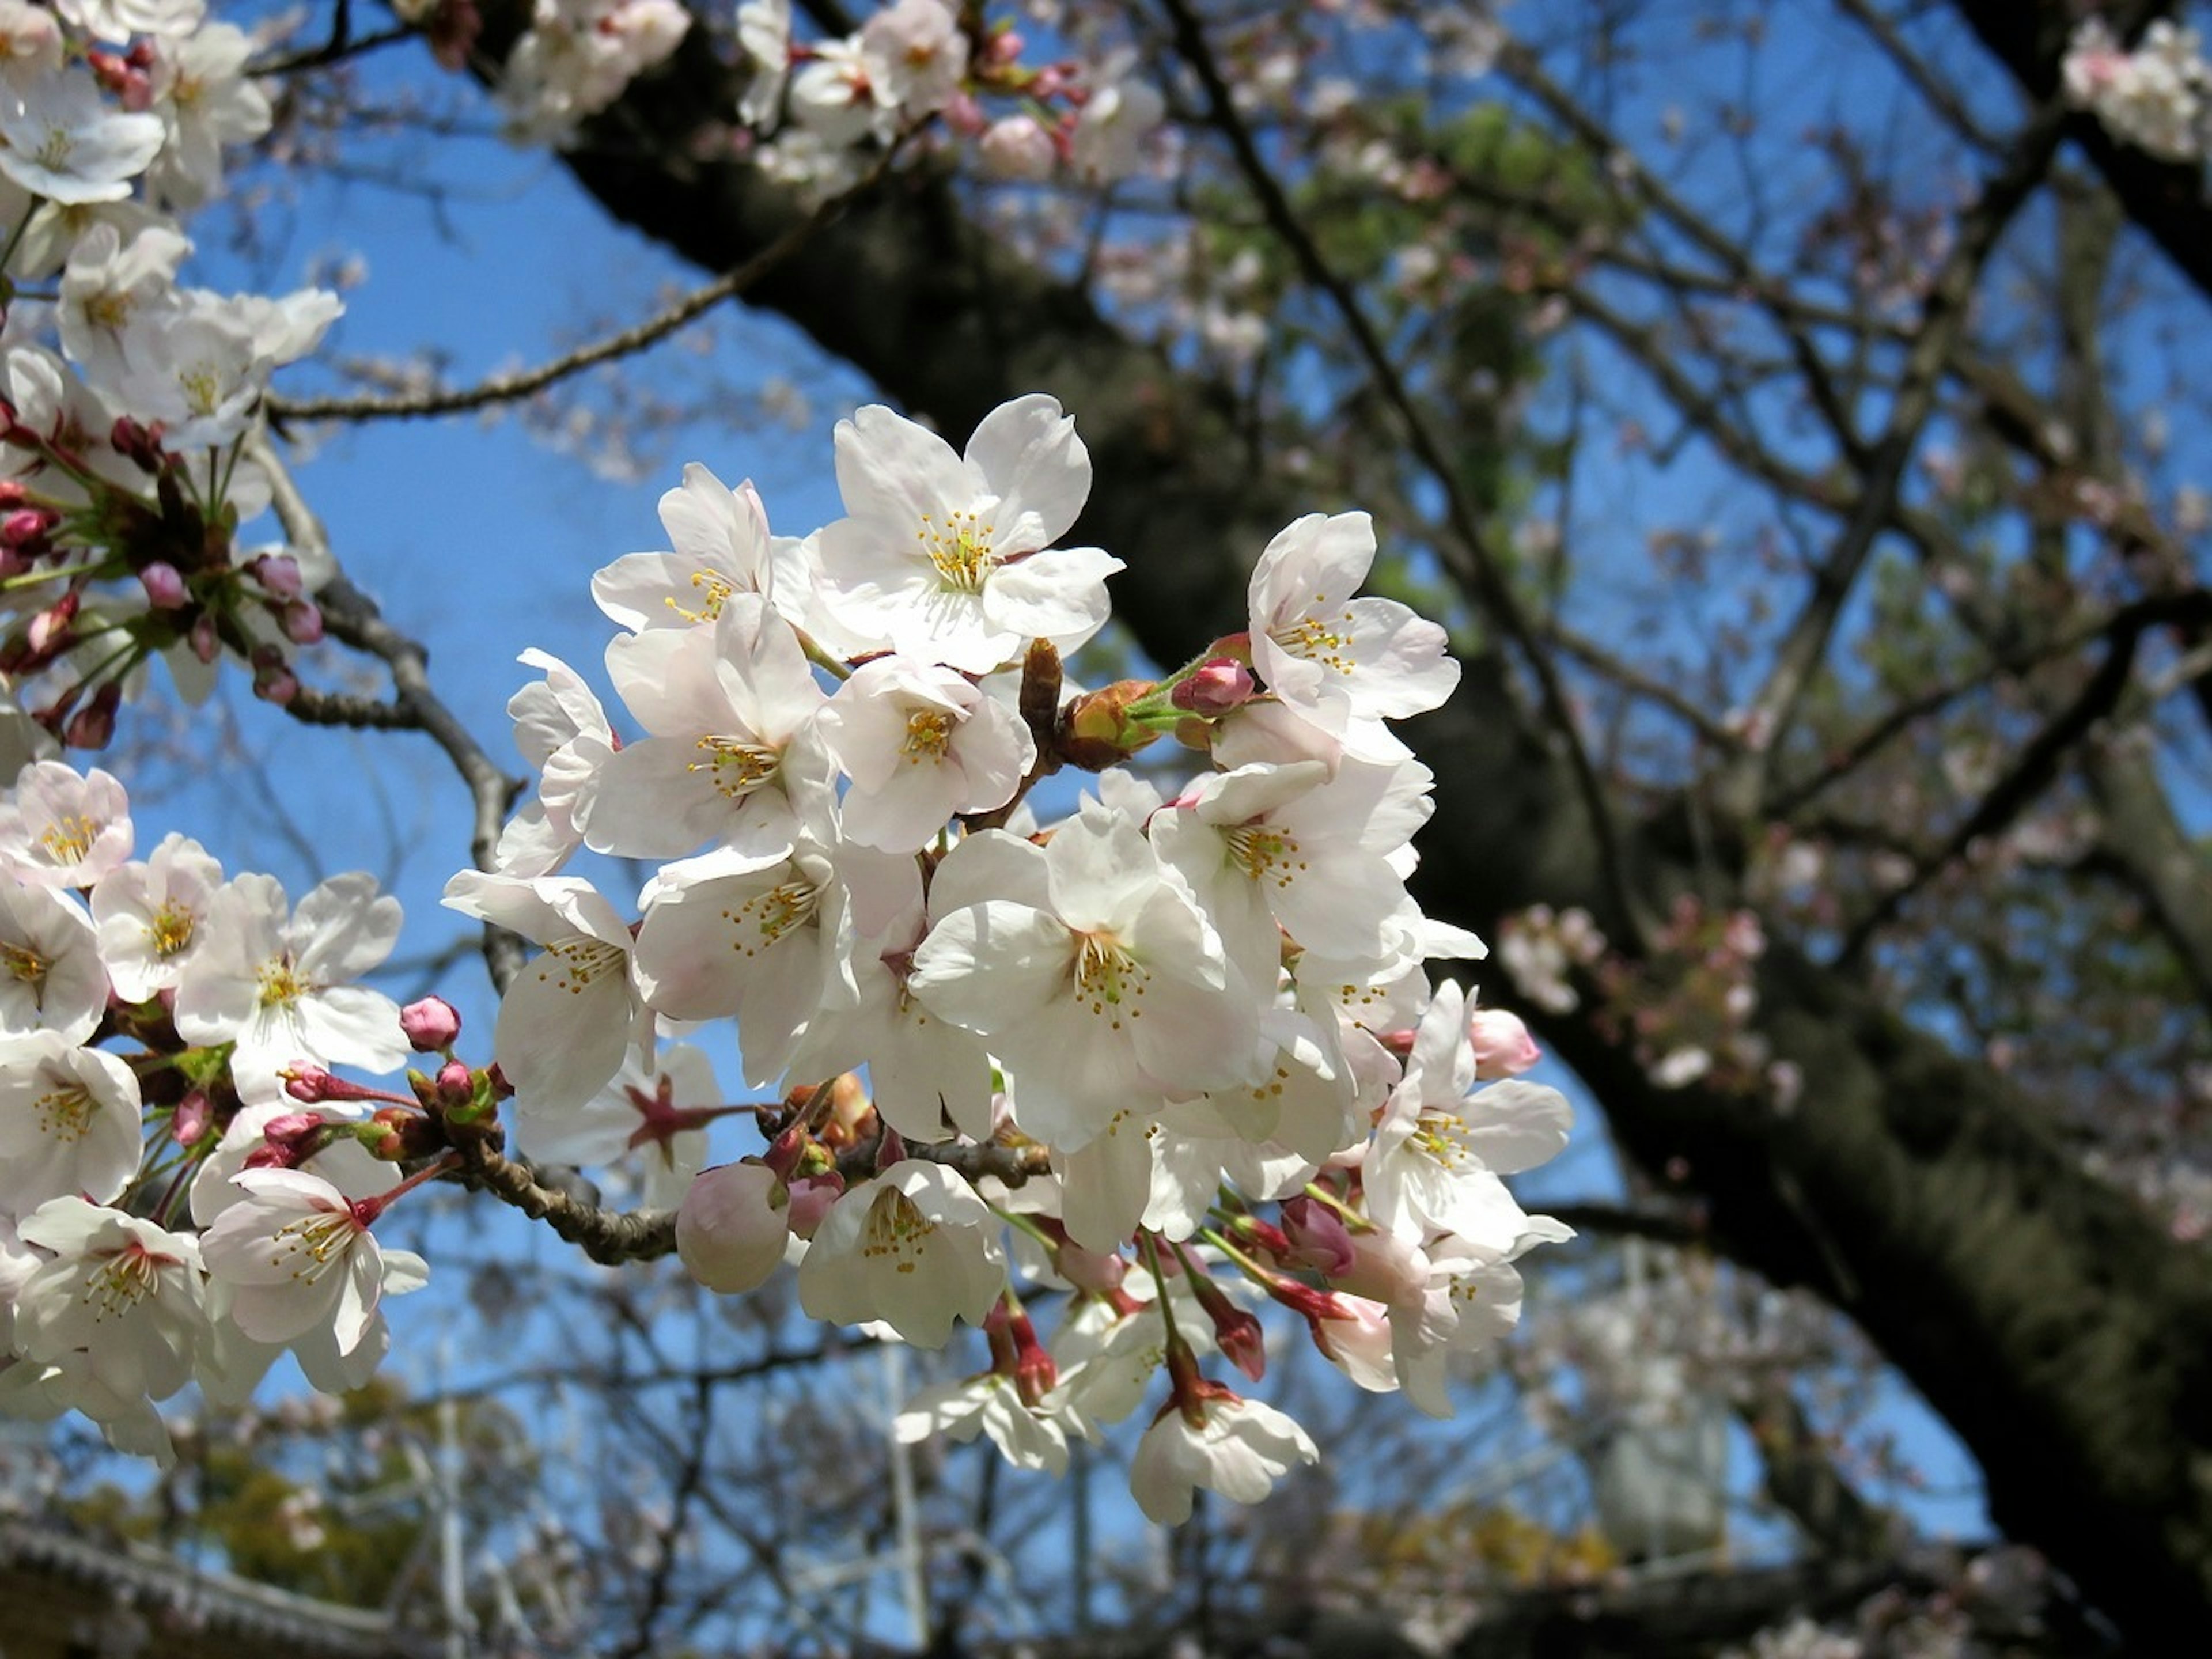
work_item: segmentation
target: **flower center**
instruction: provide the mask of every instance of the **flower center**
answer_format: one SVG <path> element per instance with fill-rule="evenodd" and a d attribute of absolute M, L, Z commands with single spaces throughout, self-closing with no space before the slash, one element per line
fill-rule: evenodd
<path fill-rule="evenodd" d="M 1078 1002 L 1086 1004 L 1091 1012 L 1107 1018 L 1112 1030 L 1121 1030 L 1124 1015 L 1133 1020 L 1142 1016 L 1141 1002 L 1149 984 L 1150 972 L 1115 939 L 1106 933 L 1082 933 L 1075 966 L 1075 993 Z"/>
<path fill-rule="evenodd" d="M 991 547 L 995 526 L 981 522 L 980 515 L 971 511 L 954 511 L 941 526 L 930 514 L 924 514 L 917 538 L 947 589 L 970 595 L 977 594 L 999 561 Z"/>
<path fill-rule="evenodd" d="M 1300 858 L 1297 841 L 1280 830 L 1267 826 L 1247 824 L 1231 830 L 1225 837 L 1231 860 L 1255 881 L 1271 880 L 1279 889 L 1286 888 L 1297 875 L 1308 868 L 1307 861 Z"/>
<path fill-rule="evenodd" d="M 732 910 L 724 910 L 723 916 L 736 927 L 739 936 L 733 948 L 750 957 L 772 947 L 787 933 L 802 927 L 813 919 L 819 907 L 821 885 L 795 874 L 762 892 L 749 896 Z"/>
<path fill-rule="evenodd" d="M 916 708 L 908 714 L 906 724 L 906 737 L 901 750 L 911 765 L 926 760 L 940 762 L 949 746 L 955 720 L 951 712 L 935 708 Z"/>
<path fill-rule="evenodd" d="M 781 752 L 775 748 L 743 739 L 720 736 L 699 738 L 695 747 L 709 758 L 688 763 L 687 771 L 705 772 L 718 792 L 732 802 L 741 799 L 775 775 L 781 762 Z"/>
<path fill-rule="evenodd" d="M 585 935 L 573 935 L 548 944 L 544 955 L 538 959 L 538 972 L 541 982 L 557 978 L 556 987 L 577 996 L 604 974 L 625 970 L 628 953 L 619 945 Z"/>
<path fill-rule="evenodd" d="M 29 945 L 0 941 L 0 966 L 18 981 L 41 990 L 51 969 L 51 961 Z"/>
<path fill-rule="evenodd" d="M 39 1097 L 33 1103 L 41 1133 L 56 1141 L 66 1143 L 81 1139 L 88 1129 L 96 1104 L 88 1091 L 82 1085 L 69 1085 Z"/>
<path fill-rule="evenodd" d="M 354 1238 L 365 1229 L 349 1211 L 320 1210 L 285 1225 L 274 1235 L 271 1266 L 286 1267 L 295 1280 L 313 1285 L 331 1267 L 345 1261 Z"/>
<path fill-rule="evenodd" d="M 1471 1155 L 1462 1139 L 1467 1127 L 1464 1120 L 1457 1115 L 1424 1109 L 1408 1141 L 1448 1171 L 1455 1171 L 1470 1161 Z"/>
<path fill-rule="evenodd" d="M 65 168 L 75 147 L 75 137 L 67 128 L 57 125 L 49 127 L 44 143 L 35 153 L 33 159 L 37 164 L 49 170 L 60 171 Z"/>
<path fill-rule="evenodd" d="M 1339 613 L 1333 624 L 1310 614 L 1269 630 L 1270 638 L 1291 654 L 1349 677 L 1357 666 L 1349 649 L 1353 641 L 1353 614 L 1347 611 Z"/>
<path fill-rule="evenodd" d="M 82 814 L 68 814 L 57 818 L 40 838 L 40 845 L 57 865 L 72 865 L 82 862 L 89 853 L 101 827 Z"/>
<path fill-rule="evenodd" d="M 862 1229 L 860 1248 L 864 1261 L 889 1263 L 897 1273 L 907 1274 L 914 1273 L 921 1252 L 938 1229 L 938 1224 L 924 1217 L 909 1198 L 897 1188 L 886 1186 L 872 1202 Z"/>
<path fill-rule="evenodd" d="M 300 977 L 288 956 L 265 963 L 258 971 L 259 1002 L 262 1007 L 289 1006 L 295 1004 L 313 988 Z"/>
<path fill-rule="evenodd" d="M 678 615 L 690 623 L 711 622 L 718 618 L 726 601 L 735 591 L 735 586 L 723 576 L 711 571 L 695 571 L 690 577 L 690 586 L 700 592 L 700 609 L 696 611 L 685 610 L 673 596 L 666 597 L 663 602 Z"/>
<path fill-rule="evenodd" d="M 179 371 L 178 384 L 188 408 L 197 416 L 206 416 L 215 413 L 222 401 L 222 378 L 214 366 L 198 363 Z"/>
<path fill-rule="evenodd" d="M 95 1323 L 127 1314 L 131 1308 L 155 1294 L 159 1287 L 159 1273 L 165 1261 L 136 1243 L 114 1255 L 87 1277 L 82 1301 L 93 1308 Z"/>
<path fill-rule="evenodd" d="M 147 930 L 151 946 L 156 957 L 166 960 L 180 953 L 189 947 L 194 936 L 197 916 L 189 908 L 172 901 L 165 903 L 154 913 L 148 924 Z"/>

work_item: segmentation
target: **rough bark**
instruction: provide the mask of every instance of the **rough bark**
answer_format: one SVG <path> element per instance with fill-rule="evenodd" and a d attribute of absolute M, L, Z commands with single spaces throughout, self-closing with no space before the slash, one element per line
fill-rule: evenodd
<path fill-rule="evenodd" d="M 1624 1048 L 1581 1019 L 1554 1021 L 1547 1035 L 1601 1100 L 1623 1146 L 1650 1170 L 1685 1167 L 1722 1248 L 1778 1284 L 1809 1285 L 1849 1314 L 1956 1430 L 1980 1462 L 1998 1524 L 2042 1549 L 2147 1650 L 2212 1638 L 2212 1266 L 2081 1170 L 2027 1101 L 1989 1068 L 1964 1061 L 1848 980 L 1778 945 L 1759 969 L 1760 1028 L 1807 1080 L 1795 1110 L 1702 1087 L 1659 1090 Z M 950 191 L 907 179 L 860 204 L 751 294 L 957 439 L 1002 398 L 1042 388 L 1075 410 L 1097 470 L 1091 505 L 1076 534 L 1126 558 L 1116 605 L 1155 659 L 1176 661 L 1215 631 L 1241 625 L 1243 575 L 1266 539 L 1296 512 L 1340 505 L 1296 497 L 1245 447 L 1219 395 L 1114 330 L 1077 291 L 1020 262 L 963 217 Z M 1425 838 L 1419 896 L 1433 913 L 1482 930 L 1527 904 L 1584 905 L 1617 937 L 1622 930 L 1565 758 L 1512 716 L 1507 671 L 1488 659 L 1472 663 L 1455 700 L 1407 734 L 1437 775 L 1438 816 Z M 742 168 L 692 161 L 687 134 L 733 95 L 704 51 L 688 51 L 674 70 L 639 87 L 569 166 L 612 215 L 707 270 L 727 270 L 793 222 L 795 205 Z M 1662 818 L 1630 827 L 1630 878 L 1655 913 L 1700 873 Z"/>

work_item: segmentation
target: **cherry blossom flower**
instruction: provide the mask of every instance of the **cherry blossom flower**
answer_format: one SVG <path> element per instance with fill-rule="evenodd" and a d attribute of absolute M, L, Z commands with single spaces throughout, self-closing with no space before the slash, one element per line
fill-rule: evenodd
<path fill-rule="evenodd" d="M 100 953 L 118 999 L 140 1003 L 177 984 L 198 947 L 222 881 L 221 865 L 196 842 L 173 832 L 164 838 L 148 860 L 130 862 L 101 881 L 90 896 Z"/>
<path fill-rule="evenodd" d="M 494 858 L 497 872 L 526 878 L 556 874 L 583 843 L 583 832 L 575 817 L 580 802 L 595 785 L 598 773 L 617 744 L 598 698 L 579 674 L 561 660 L 533 647 L 522 653 L 520 660 L 544 672 L 544 680 L 519 690 L 507 704 L 518 747 L 539 775 L 538 793 L 503 829 Z"/>
<path fill-rule="evenodd" d="M 398 900 L 377 894 L 374 878 L 358 871 L 324 881 L 291 909 L 281 884 L 264 874 L 241 874 L 222 891 L 205 925 L 205 939 L 187 965 L 178 987 L 174 1015 L 179 1032 L 194 1043 L 236 1042 L 232 1067 L 241 1090 L 272 1087 L 277 1070 L 303 1058 L 382 1072 L 397 1068 L 409 1051 L 395 1002 L 382 994 L 350 982 L 384 963 L 398 938 L 402 915 Z"/>
<path fill-rule="evenodd" d="M 97 1026 L 107 999 L 107 977 L 91 920 L 73 899 L 51 889 L 0 881 L 0 1036 L 16 1036 L 48 1029 L 73 1044 L 88 1039 Z"/>
<path fill-rule="evenodd" d="M 54 1197 L 24 1217 L 16 1230 L 24 1242 L 52 1254 L 27 1277 L 17 1299 L 15 1348 L 24 1358 L 56 1369 L 60 1387 L 77 1408 L 100 1421 L 177 1393 L 191 1378 L 194 1357 L 206 1333 L 200 1249 L 198 1240 L 74 1195 Z"/>
<path fill-rule="evenodd" d="M 300 1170 L 248 1169 L 232 1178 L 246 1196 L 224 1211 L 200 1237 L 209 1275 L 228 1288 L 225 1316 L 254 1341 L 288 1344 L 319 1328 L 333 1335 L 340 1355 L 352 1352 L 367 1338 L 381 1297 L 419 1289 L 428 1279 L 427 1264 L 411 1252 L 381 1249 L 369 1230 L 377 1210 L 374 1200 L 349 1200 L 325 1178 Z"/>
<path fill-rule="evenodd" d="M 785 1258 L 791 1237 L 791 1194 L 776 1173 L 758 1164 L 739 1163 L 708 1169 L 693 1179 L 677 1211 L 676 1232 L 677 1252 L 688 1273 L 701 1285 L 721 1294 L 743 1294 L 763 1285 Z"/>
<path fill-rule="evenodd" d="M 936 1164 L 909 1158 L 841 1197 L 817 1231 L 798 1276 L 801 1305 L 810 1316 L 841 1325 L 882 1321 L 915 1346 L 934 1348 L 945 1345 L 956 1319 L 980 1327 L 1006 1285 L 1005 1255 L 997 1238 L 1000 1222 L 962 1177 Z"/>
<path fill-rule="evenodd" d="M 829 763 L 809 731 L 824 700 L 793 631 L 755 594 L 730 595 L 712 628 L 653 630 L 617 637 L 608 649 L 608 672 L 626 706 L 652 734 L 605 757 L 577 807 L 589 847 L 620 856 L 676 859 L 710 842 L 763 855 L 787 851 L 803 826 L 825 826 L 830 798 Z"/>
<path fill-rule="evenodd" d="M 894 1432 L 901 1443 L 914 1444 L 942 1434 L 963 1444 L 984 1434 L 1012 1465 L 1057 1476 L 1066 1472 L 1068 1458 L 1066 1431 L 1049 1409 L 1024 1403 L 1015 1377 L 995 1370 L 927 1388 L 908 1401 L 894 1420 Z"/>
<path fill-rule="evenodd" d="M 892 852 L 918 851 L 954 814 L 986 811 L 1009 801 L 1036 759 L 1036 743 L 1020 717 L 951 670 L 894 656 L 866 662 L 841 686 L 818 716 L 817 729 L 832 757 L 853 781 L 842 802 L 842 831 L 861 844 Z"/>
<path fill-rule="evenodd" d="M 0 173 L 37 196 L 67 204 L 118 199 L 130 194 L 130 181 L 145 170 L 162 144 L 164 130 L 159 117 L 115 111 L 101 99 L 89 72 L 70 70 L 21 86 L 0 87 Z"/>
<path fill-rule="evenodd" d="M 463 871 L 447 881 L 442 902 L 447 907 L 514 931 L 547 948 L 517 975 L 503 996 L 494 1033 L 494 1048 L 505 1078 L 538 1110 L 580 1108 L 615 1077 L 630 1048 L 650 1042 L 652 1018 L 632 980 L 632 932 L 590 882 L 576 877 L 522 878 Z"/>
<path fill-rule="evenodd" d="M 82 1048 L 57 1032 L 44 1030 L 0 1040 L 0 1209 L 21 1216 L 53 1198 L 80 1193 L 102 1204 L 119 1198 L 139 1168 L 142 1152 L 141 1098 L 137 1077 L 122 1060 L 102 1050 Z"/>
<path fill-rule="evenodd" d="M 59 762 L 38 762 L 23 769 L 0 805 L 0 867 L 29 884 L 67 888 L 89 887 L 122 865 L 132 851 L 134 832 L 125 791 L 114 776 L 97 769 L 80 775 L 74 768 Z"/>
<path fill-rule="evenodd" d="M 1448 655 L 1444 630 L 1393 599 L 1352 597 L 1365 580 L 1377 550 L 1370 520 L 1364 512 L 1327 516 L 1310 514 L 1273 538 L 1255 569 L 1249 586 L 1250 633 L 1255 665 L 1271 691 L 1299 715 L 1344 743 L 1347 753 L 1385 763 L 1403 757 L 1405 747 L 1381 722 L 1425 712 L 1443 703 L 1458 681 L 1459 665 Z"/>
<path fill-rule="evenodd" d="M 1031 637 L 1045 637 L 1066 653 L 1091 638 L 1109 614 L 1103 581 L 1122 563 L 1096 549 L 1055 549 L 1051 544 L 1073 525 L 1090 492 L 1091 472 L 1088 454 L 1055 399 L 1034 393 L 1003 404 L 984 418 L 960 457 L 938 435 L 879 405 L 865 406 L 836 430 L 836 472 L 848 516 L 823 530 L 821 548 L 830 607 L 858 632 L 888 641 L 901 653 L 973 673 L 985 673 L 1012 658 Z"/>
<path fill-rule="evenodd" d="M 1158 1524 L 1180 1524 L 1190 1517 L 1194 1490 L 1201 1486 L 1242 1504 L 1259 1503 L 1295 1464 L 1316 1462 L 1319 1450 L 1303 1428 L 1281 1411 L 1208 1384 L 1187 1407 L 1170 1404 L 1146 1431 L 1130 1464 L 1131 1492 L 1147 1517 Z"/>
<path fill-rule="evenodd" d="M 1042 848 L 1000 831 L 967 837 L 938 869 L 931 897 L 938 918 L 915 955 L 910 989 L 938 1017 L 981 1036 L 1014 1075 L 1021 1122 L 1028 1132 L 1071 1152 L 1106 1131 L 1118 1115 L 1150 1102 L 1255 1080 L 1261 1065 L 1257 1007 L 1229 974 L 1217 934 L 1133 823 L 1091 802 Z"/>
<path fill-rule="evenodd" d="M 678 1043 L 664 1050 L 649 1064 L 646 1057 L 633 1052 L 608 1085 L 586 1101 L 571 1108 L 550 1103 L 538 1095 L 518 1096 L 515 1116 L 515 1148 L 531 1158 L 557 1164 L 598 1166 L 614 1163 L 633 1151 L 641 1155 L 644 1202 L 648 1207 L 674 1208 L 706 1162 L 708 1113 L 723 1102 L 710 1060 L 696 1048 Z"/>

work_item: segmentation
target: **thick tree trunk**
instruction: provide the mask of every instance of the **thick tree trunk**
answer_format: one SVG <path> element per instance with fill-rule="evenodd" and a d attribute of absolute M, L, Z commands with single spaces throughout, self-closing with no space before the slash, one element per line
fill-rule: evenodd
<path fill-rule="evenodd" d="M 1709 1209 L 1717 1244 L 1778 1284 L 1809 1285 L 1847 1312 L 1957 1431 L 1981 1462 L 1998 1524 L 2044 1551 L 2147 1649 L 2212 1641 L 2212 1265 L 2080 1169 L 2027 1101 L 1990 1069 L 1962 1061 L 1847 981 L 1778 945 L 1760 968 L 1759 1027 L 1807 1081 L 1795 1109 L 1698 1086 L 1664 1091 L 1585 1020 L 1553 1022 L 1547 1035 L 1602 1101 L 1623 1146 L 1651 1170 L 1679 1164 Z M 1295 497 L 1245 448 L 1219 397 L 1104 323 L 1082 295 L 1020 262 L 963 217 L 948 191 L 895 181 L 819 235 L 751 294 L 957 439 L 1004 398 L 1044 389 L 1074 411 L 1097 468 L 1091 505 L 1076 534 L 1129 561 L 1115 584 L 1118 609 L 1156 660 L 1176 661 L 1217 631 L 1242 625 L 1244 574 L 1267 538 L 1298 511 L 1342 505 Z M 1496 662 L 1473 663 L 1454 702 L 1408 733 L 1437 776 L 1438 817 L 1425 837 L 1419 896 L 1433 913 L 1482 930 L 1527 904 L 1581 905 L 1623 937 L 1565 759 L 1524 733 Z M 732 267 L 796 221 L 790 200 L 743 169 L 696 162 L 686 136 L 734 95 L 704 51 L 688 51 L 675 71 L 641 86 L 570 161 L 576 178 L 617 217 L 709 271 Z M 1629 827 L 1631 878 L 1655 911 L 1689 882 L 1688 865 L 1656 824 Z"/>

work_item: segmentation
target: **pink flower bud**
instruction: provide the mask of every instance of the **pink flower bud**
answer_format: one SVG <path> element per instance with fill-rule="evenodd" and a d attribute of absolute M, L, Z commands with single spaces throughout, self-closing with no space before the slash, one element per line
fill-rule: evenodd
<path fill-rule="evenodd" d="M 26 636 L 33 656 L 47 660 L 72 641 L 72 624 L 81 605 L 78 596 L 73 592 L 65 594 L 52 605 L 35 614 L 27 627 Z"/>
<path fill-rule="evenodd" d="M 790 1231 L 800 1237 L 810 1239 L 844 1189 L 844 1182 L 833 1171 L 821 1175 L 805 1177 L 790 1183 Z"/>
<path fill-rule="evenodd" d="M 42 542 L 58 520 L 55 514 L 46 509 L 22 506 L 9 512 L 0 520 L 0 542 L 10 547 L 21 548 Z"/>
<path fill-rule="evenodd" d="M 1107 1295 L 1119 1289 L 1126 1276 L 1128 1263 L 1120 1254 L 1100 1254 L 1068 1242 L 1061 1244 L 1055 1254 L 1055 1264 L 1060 1274 L 1079 1290 L 1097 1295 Z"/>
<path fill-rule="evenodd" d="M 694 1180 L 678 1207 L 675 1229 L 678 1253 L 687 1273 L 703 1287 L 724 1294 L 748 1292 L 763 1284 L 783 1258 L 792 1228 L 793 1194 L 774 1173 L 761 1164 L 739 1163 L 708 1168 Z"/>
<path fill-rule="evenodd" d="M 190 595 L 185 579 L 173 565 L 156 560 L 138 571 L 138 577 L 151 605 L 157 610 L 173 610 L 189 602 Z"/>
<path fill-rule="evenodd" d="M 992 36 L 987 43 L 983 54 L 983 61 L 988 64 L 1003 66 L 1018 61 L 1025 45 L 1024 38 L 1017 32 L 1009 28 Z"/>
<path fill-rule="evenodd" d="M 197 1145 L 213 1125 L 213 1108 L 208 1095 L 202 1090 L 195 1088 L 187 1091 L 173 1110 L 171 1126 L 171 1137 L 178 1146 L 189 1148 Z"/>
<path fill-rule="evenodd" d="M 1171 688 L 1169 700 L 1174 707 L 1194 714 L 1224 714 L 1249 701 L 1258 688 L 1249 668 L 1231 659 L 1218 658 L 1210 660 Z"/>
<path fill-rule="evenodd" d="M 1013 113 L 993 124 L 979 141 L 979 155 L 988 173 L 1002 179 L 1036 181 L 1049 179 L 1057 165 L 1057 149 L 1050 135 L 1032 116 Z"/>
<path fill-rule="evenodd" d="M 249 561 L 243 568 L 270 594 L 279 599 L 295 599 L 304 596 L 305 589 L 296 561 L 286 555 L 264 555 Z"/>
<path fill-rule="evenodd" d="M 130 416 L 118 417 L 111 428 L 110 445 L 118 453 L 149 474 L 161 471 L 165 458 L 161 448 L 161 423 L 143 424 Z"/>
<path fill-rule="evenodd" d="M 192 622 L 187 641 L 193 654 L 203 665 L 214 662 L 222 649 L 218 627 L 213 615 L 204 614 Z"/>
<path fill-rule="evenodd" d="M 1543 1056 L 1521 1018 L 1502 1008 L 1477 1007 L 1468 1012 L 1468 1035 L 1475 1056 L 1478 1079 L 1489 1081 L 1517 1076 L 1531 1069 Z"/>
<path fill-rule="evenodd" d="M 287 637 L 295 644 L 310 645 L 319 642 L 324 637 L 324 624 L 320 610 L 313 601 L 301 599 L 285 604 L 281 613 L 280 624 Z"/>
<path fill-rule="evenodd" d="M 448 1061 L 438 1070 L 435 1079 L 435 1088 L 441 1103 L 447 1107 L 466 1106 L 473 1101 L 475 1094 L 475 1078 L 468 1066 L 458 1059 Z"/>
<path fill-rule="evenodd" d="M 1223 1354 L 1251 1380 L 1256 1382 L 1264 1377 L 1267 1360 L 1263 1330 L 1257 1318 L 1249 1311 L 1231 1308 L 1213 1316 L 1214 1335 Z"/>
<path fill-rule="evenodd" d="M 71 716 L 63 730 L 63 741 L 70 747 L 89 750 L 104 749 L 112 738 L 121 696 L 121 685 L 111 680 L 97 690 L 90 702 Z"/>
<path fill-rule="evenodd" d="M 294 1099 L 310 1105 L 329 1101 L 382 1099 L 378 1092 L 339 1078 L 319 1064 L 302 1060 L 280 1070 L 278 1075 L 284 1079 L 286 1093 Z"/>
<path fill-rule="evenodd" d="M 279 665 L 272 667 L 256 670 L 252 689 L 256 697 L 280 707 L 289 704 L 299 694 L 300 684 L 289 667 Z"/>
<path fill-rule="evenodd" d="M 1351 1271 L 1356 1258 L 1349 1231 L 1335 1210 L 1315 1199 L 1302 1195 L 1285 1202 L 1281 1211 L 1285 1232 L 1292 1248 L 1289 1261 L 1334 1279 Z"/>
<path fill-rule="evenodd" d="M 962 91 L 950 98 L 939 112 L 950 130 L 963 137 L 973 137 L 984 131 L 988 122 L 981 108 L 972 95 Z"/>
<path fill-rule="evenodd" d="M 441 1052 L 452 1047 L 460 1033 L 461 1021 L 458 1012 L 443 999 L 432 994 L 409 1005 L 400 1011 L 400 1027 L 416 1053 Z"/>

